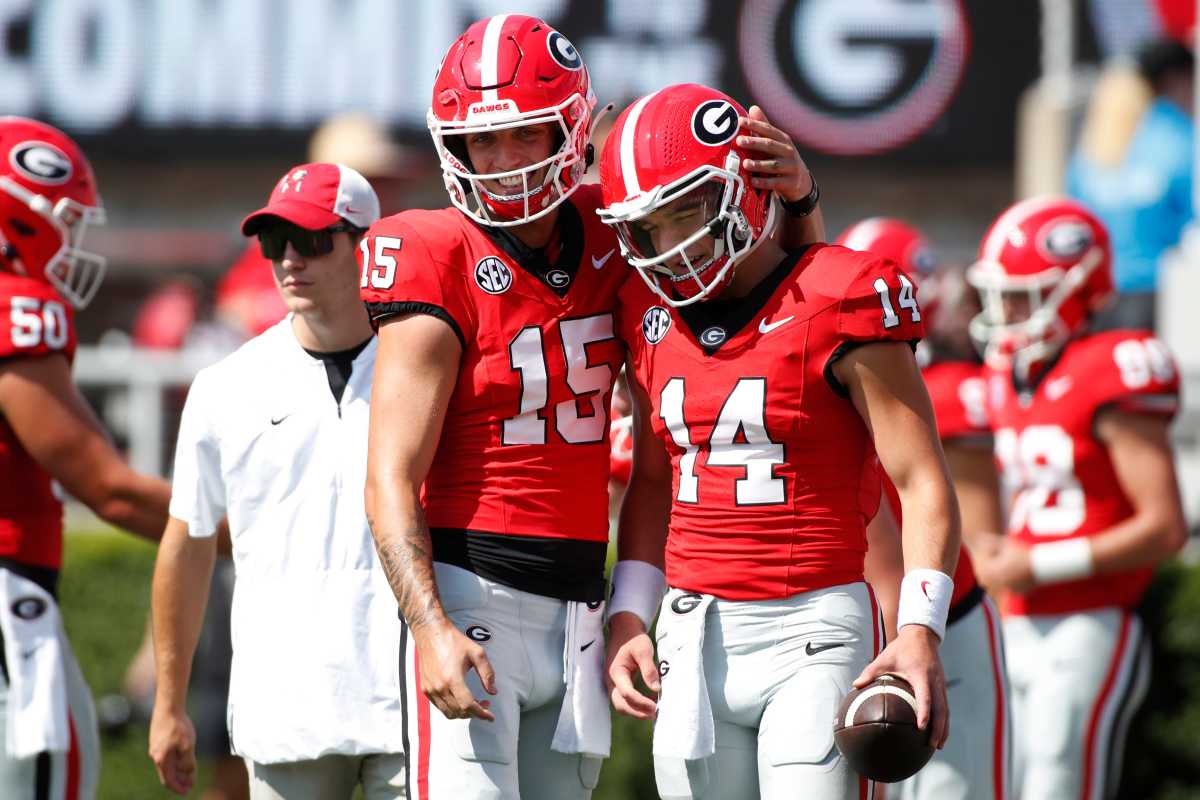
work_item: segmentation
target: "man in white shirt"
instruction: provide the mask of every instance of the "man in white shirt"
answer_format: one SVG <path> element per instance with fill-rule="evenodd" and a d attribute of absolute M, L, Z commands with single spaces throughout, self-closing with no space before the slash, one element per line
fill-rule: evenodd
<path fill-rule="evenodd" d="M 181 420 L 169 520 L 155 570 L 152 602 L 158 691 L 150 733 L 150 752 L 164 786 L 180 794 L 189 791 L 195 779 L 195 733 L 184 706 L 191 661 L 201 622 L 215 554 L 214 528 L 228 515 L 236 576 L 232 613 L 233 654 L 228 719 L 233 751 L 246 760 L 254 800 L 350 798 L 359 783 L 367 800 L 406 796 L 399 678 L 401 625 L 393 596 L 378 564 L 363 505 L 370 387 L 376 349 L 366 312 L 359 299 L 356 250 L 363 231 L 380 216 L 377 197 L 363 176 L 343 165 L 318 163 L 294 167 L 279 181 L 265 207 L 244 219 L 242 233 L 257 236 L 290 312 L 285 319 L 194 379 Z"/>

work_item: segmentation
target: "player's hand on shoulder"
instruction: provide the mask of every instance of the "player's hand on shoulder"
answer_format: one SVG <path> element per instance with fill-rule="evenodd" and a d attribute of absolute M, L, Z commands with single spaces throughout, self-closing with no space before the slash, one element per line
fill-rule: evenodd
<path fill-rule="evenodd" d="M 477 718 L 493 722 L 495 718 L 490 710 L 490 701 L 475 698 L 466 682 L 466 676 L 471 669 L 475 669 L 485 690 L 490 694 L 496 694 L 495 674 L 484 648 L 461 632 L 447 620 L 428 623 L 412 630 L 417 649 L 421 672 L 421 688 L 428 699 L 449 719 Z"/>
<path fill-rule="evenodd" d="M 148 753 L 155 765 L 160 782 L 170 791 L 183 795 L 190 791 L 195 782 L 196 774 L 195 743 L 196 737 L 194 726 L 187 714 L 182 711 L 169 711 L 163 703 L 157 703 L 151 719 Z"/>
<path fill-rule="evenodd" d="M 944 746 L 949 730 L 949 711 L 944 674 L 938 652 L 940 641 L 932 630 L 922 625 L 910 624 L 902 627 L 897 635 L 863 671 L 854 682 L 855 689 L 864 686 L 884 674 L 897 675 L 910 683 L 916 696 L 918 728 L 930 730 L 930 743 L 939 750 Z"/>
<path fill-rule="evenodd" d="M 756 175 L 750 181 L 754 188 L 776 190 L 783 199 L 792 202 L 804 199 L 812 190 L 812 178 L 808 168 L 788 134 L 771 124 L 760 106 L 750 106 L 747 117 L 742 118 L 741 123 L 743 131 L 738 140 L 738 145 L 752 152 L 757 157 L 746 162 L 745 167 Z"/>
<path fill-rule="evenodd" d="M 979 581 L 991 595 L 997 596 L 1006 591 L 1022 593 L 1033 587 L 1035 582 L 1029 548 L 1015 541 L 1010 537 L 994 533 L 977 533 L 972 536 L 972 561 Z"/>
<path fill-rule="evenodd" d="M 639 691 L 634 683 L 635 675 L 639 674 L 646 685 L 657 697 L 660 687 L 660 676 L 654 654 L 654 644 L 637 615 L 629 612 L 622 612 L 614 615 L 610 622 L 605 679 L 613 706 L 618 712 L 637 719 L 653 720 L 657 707 L 655 699 L 646 696 Z"/>

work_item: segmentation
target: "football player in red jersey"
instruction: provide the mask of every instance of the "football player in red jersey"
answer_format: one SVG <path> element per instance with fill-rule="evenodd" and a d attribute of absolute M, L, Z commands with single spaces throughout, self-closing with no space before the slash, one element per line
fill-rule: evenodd
<path fill-rule="evenodd" d="M 407 211 L 374 224 L 362 242 L 362 294 L 380 334 L 372 400 L 366 505 L 380 555 L 409 627 L 403 662 L 411 797 L 583 798 L 589 796 L 609 746 L 609 711 L 603 683 L 603 574 L 608 535 L 609 395 L 623 356 L 613 325 L 617 292 L 626 275 L 614 233 L 598 220 L 599 187 L 579 185 L 588 160 L 594 98 L 581 55 L 561 33 L 531 16 L 499 15 L 475 23 L 448 49 L 435 80 L 429 122 L 453 208 L 436 211 Z M 775 141 L 759 119 L 744 128 L 771 140 L 762 180 L 802 199 L 813 186 L 789 141 Z"/>
<path fill-rule="evenodd" d="M 74 314 L 94 297 L 104 274 L 104 259 L 83 249 L 85 228 L 105 221 L 92 168 L 75 142 L 53 127 L 26 118 L 0 117 L 0 313 L 7 322 L 0 330 L 0 587 L 0 732 L 0 797 L 93 797 L 98 788 L 99 744 L 92 699 L 64 634 L 55 598 L 62 559 L 63 520 L 59 486 L 112 524 L 157 541 L 166 522 L 170 490 L 167 482 L 135 472 L 123 461 L 72 380 L 71 367 L 76 345 Z"/>
<path fill-rule="evenodd" d="M 982 367 L 966 330 L 977 308 L 961 268 L 940 267 L 925 237 L 916 228 L 893 218 L 871 218 L 852 225 L 838 238 L 838 244 L 893 260 L 918 281 L 918 295 L 927 335 L 918 348 L 918 360 L 934 409 L 938 429 L 960 508 L 964 543 L 976 532 L 994 532 L 1000 528 L 1000 510 Z M 898 787 L 895 796 L 908 800 L 1006 800 L 1010 790 L 1010 721 L 999 613 L 979 585 L 965 546 L 959 553 L 945 641 L 940 649 L 955 732 L 922 771 Z M 885 513 L 870 525 L 866 574 L 886 610 L 894 609 L 896 598 L 884 603 L 878 575 L 902 571 L 894 527 Z M 884 491 L 897 518 L 902 516 L 894 487 L 884 474 Z M 878 554 L 888 554 L 892 563 L 879 564 Z M 892 536 L 892 541 L 878 542 L 880 536 Z"/>
<path fill-rule="evenodd" d="M 993 223 L 967 276 L 983 298 L 983 312 L 971 323 L 974 336 L 986 344 L 989 414 L 1009 502 L 1008 536 L 994 535 L 973 551 L 978 578 L 991 591 L 1004 593 L 1005 638 L 1013 703 L 1016 794 L 1025 800 L 1110 797 L 1117 791 L 1127 723 L 1145 695 L 1149 673 L 1145 630 L 1134 612 L 1157 564 L 1184 545 L 1186 534 L 1167 429 L 1179 403 L 1179 378 L 1169 351 L 1147 331 L 1087 332 L 1089 318 L 1113 293 L 1109 238 L 1101 222 L 1081 204 L 1066 199 L 1036 198 L 1013 205 Z"/>
<path fill-rule="evenodd" d="M 958 544 L 958 517 L 930 406 L 912 351 L 923 330 L 913 282 L 894 263 L 823 243 L 785 252 L 775 230 L 780 211 L 772 193 L 749 186 L 746 153 L 723 121 L 744 112 L 717 90 L 687 83 L 640 98 L 617 119 L 601 157 L 602 218 L 617 230 L 625 258 L 637 269 L 621 290 L 617 332 L 627 342 L 635 405 L 634 468 L 621 516 L 620 563 L 638 562 L 647 578 L 664 563 L 668 586 L 657 625 L 657 666 L 647 632 L 659 596 L 629 570 L 615 580 L 609 651 L 613 701 L 619 711 L 655 720 L 654 753 L 659 793 L 672 798 L 862 798 L 872 790 L 835 751 L 831 721 L 845 692 L 887 671 L 906 677 L 916 689 L 918 721 L 940 748 L 947 733 L 946 694 L 937 649 L 946 621 Z M 879 609 L 863 577 L 866 523 L 875 515 L 881 490 L 875 452 L 896 481 L 904 506 L 906 576 L 901 594 L 900 634 L 884 649 Z M 636 692 L 631 678 L 637 673 L 662 692 L 658 704 Z"/>

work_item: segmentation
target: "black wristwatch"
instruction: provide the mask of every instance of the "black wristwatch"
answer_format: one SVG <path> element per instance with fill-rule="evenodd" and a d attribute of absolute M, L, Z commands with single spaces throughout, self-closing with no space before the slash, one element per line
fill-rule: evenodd
<path fill-rule="evenodd" d="M 820 191 L 817 183 L 810 173 L 810 178 L 812 182 L 812 187 L 809 193 L 805 197 L 795 201 L 790 201 L 780 198 L 783 207 L 790 216 L 796 218 L 803 218 L 809 216 L 816 208 L 819 202 L 820 196 Z"/>

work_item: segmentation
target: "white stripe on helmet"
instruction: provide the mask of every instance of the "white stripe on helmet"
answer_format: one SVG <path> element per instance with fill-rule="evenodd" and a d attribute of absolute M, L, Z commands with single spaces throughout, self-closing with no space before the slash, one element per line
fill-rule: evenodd
<path fill-rule="evenodd" d="M 498 52 L 501 32 L 509 14 L 501 14 L 490 18 L 486 27 L 482 44 L 481 73 L 481 84 L 486 87 L 494 87 L 498 80 Z M 490 88 L 483 91 L 482 99 L 484 103 L 495 103 L 498 99 L 498 89 Z"/>
<path fill-rule="evenodd" d="M 633 106 L 622 130 L 620 146 L 621 170 L 624 179 L 626 191 L 626 199 L 634 198 L 642 192 L 638 179 L 634 151 L 636 139 L 636 129 L 643 109 L 646 103 L 658 93 L 654 92 L 641 98 Z"/>

